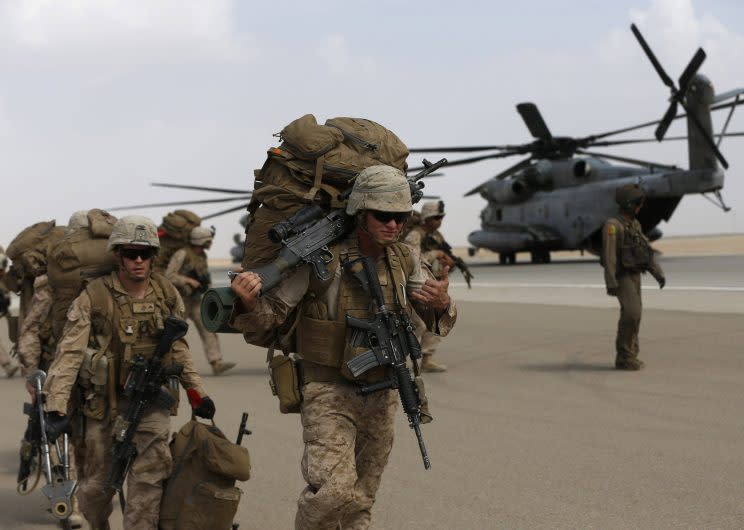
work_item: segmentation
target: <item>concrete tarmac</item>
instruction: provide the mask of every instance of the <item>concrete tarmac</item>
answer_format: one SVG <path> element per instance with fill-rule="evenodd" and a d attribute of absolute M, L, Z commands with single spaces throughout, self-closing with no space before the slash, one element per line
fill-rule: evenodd
<path fill-rule="evenodd" d="M 652 278 L 644 277 L 644 311 L 640 340 L 646 370 L 632 373 L 613 370 L 617 302 L 604 293 L 601 270 L 595 261 L 509 267 L 479 266 L 472 269 L 477 279 L 469 292 L 455 271 L 452 290 L 460 311 L 457 327 L 442 344 L 438 359 L 449 366 L 450 372 L 425 376 L 435 421 L 422 429 L 432 461 L 432 470 L 424 471 L 413 434 L 400 412 L 397 418 L 396 440 L 373 512 L 373 527 L 386 529 L 517 528 L 744 528 L 744 459 L 741 452 L 744 441 L 744 324 L 744 257 L 723 256 L 710 258 L 662 258 L 669 285 L 659 292 Z M 216 423 L 234 438 L 242 410 L 248 411 L 253 434 L 244 441 L 253 459 L 253 477 L 240 486 L 244 492 L 237 518 L 241 529 L 292 529 L 296 500 L 304 484 L 299 467 L 302 451 L 299 415 L 281 415 L 267 384 L 264 350 L 245 345 L 239 335 L 222 335 L 224 357 L 240 364 L 223 377 L 205 376 L 205 386 L 217 404 Z M 51 528 L 40 490 L 22 498 L 14 491 L 18 445 L 25 423 L 20 411 L 25 396 L 20 379 L 0 381 L 3 427 L 0 437 L 0 528 L 38 529 Z M 195 333 L 189 332 L 198 370 L 207 375 L 209 368 Z M 189 417 L 183 399 L 180 414 L 171 424 L 177 430 Z M 122 528 L 118 509 L 112 517 L 112 528 Z"/>

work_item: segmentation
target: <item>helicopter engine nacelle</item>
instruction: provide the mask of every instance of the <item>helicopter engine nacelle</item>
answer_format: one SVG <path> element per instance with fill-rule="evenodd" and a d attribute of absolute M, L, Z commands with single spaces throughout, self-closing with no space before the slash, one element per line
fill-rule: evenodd
<path fill-rule="evenodd" d="M 524 179 L 520 178 L 505 180 L 494 180 L 485 185 L 481 194 L 488 200 L 503 204 L 508 204 L 520 202 L 531 196 L 534 190 L 527 183 Z"/>

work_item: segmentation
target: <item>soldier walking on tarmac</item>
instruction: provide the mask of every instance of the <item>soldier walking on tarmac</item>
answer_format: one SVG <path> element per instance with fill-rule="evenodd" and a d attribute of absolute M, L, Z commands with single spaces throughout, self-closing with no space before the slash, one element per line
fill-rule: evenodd
<path fill-rule="evenodd" d="M 10 310 L 10 294 L 4 282 L 4 278 L 8 265 L 8 259 L 2 246 L 0 246 L 0 317 L 5 316 L 7 317 Z M 13 376 L 19 368 L 18 365 L 13 364 L 8 352 L 4 346 L 0 343 L 0 364 L 9 378 Z"/>
<path fill-rule="evenodd" d="M 445 240 L 439 229 L 445 216 L 444 205 L 442 200 L 425 202 L 422 206 L 420 224 L 413 227 L 405 238 L 404 243 L 408 245 L 417 256 L 431 268 L 435 278 L 439 280 L 445 267 L 451 270 L 455 265 L 454 261 L 449 255 L 439 248 Z M 440 336 L 427 330 L 420 318 L 414 313 L 412 319 L 416 328 L 417 337 L 421 343 L 422 355 L 421 369 L 425 372 L 443 372 L 447 370 L 446 366 L 435 362 L 433 357 L 441 341 Z"/>
<path fill-rule="evenodd" d="M 197 226 L 190 231 L 189 246 L 176 251 L 169 261 L 165 274 L 168 279 L 176 286 L 184 301 L 187 318 L 192 320 L 200 336 L 205 354 L 211 366 L 214 375 L 219 375 L 234 367 L 236 363 L 223 361 L 218 338 L 216 334 L 206 330 L 201 319 L 200 307 L 202 295 L 211 286 L 211 277 L 209 272 L 206 252 L 211 246 L 214 236 L 214 230 L 201 226 Z"/>
<path fill-rule="evenodd" d="M 159 247 L 156 227 L 150 219 L 137 215 L 121 218 L 114 224 L 108 244 L 118 268 L 109 275 L 91 281 L 73 303 L 68 313 L 66 326 L 44 386 L 49 434 L 54 438 L 65 429 L 73 389 L 79 386 L 84 396 L 82 407 L 85 418 L 83 477 L 77 490 L 80 507 L 92 530 L 108 529 L 114 491 L 106 486 L 112 466 L 113 429 L 130 405 L 122 390 L 135 360 L 141 355 L 146 358 L 153 355 L 168 316 L 184 317 L 184 305 L 176 289 L 164 276 L 152 272 L 152 264 Z M 170 430 L 169 411 L 158 407 L 147 408 L 134 436 L 137 454 L 127 476 L 127 502 L 124 511 L 124 528 L 156 530 L 164 481 L 171 473 L 172 461 L 168 445 Z M 204 393 L 200 377 L 194 368 L 187 342 L 176 340 L 162 361 L 165 365 L 176 363 L 183 367 L 179 382 L 187 391 L 194 415 L 212 419 L 215 411 L 214 402 Z"/>
<path fill-rule="evenodd" d="M 656 280 L 662 290 L 666 282 L 664 274 L 660 266 L 656 263 L 653 250 L 636 217 L 642 207 L 645 196 L 641 187 L 637 184 L 630 184 L 617 188 L 615 197 L 621 212 L 617 217 L 611 217 L 604 223 L 602 260 L 607 294 L 618 298 L 620 305 L 620 315 L 617 331 L 615 368 L 623 370 L 639 370 L 644 367 L 644 362 L 638 359 L 639 351 L 638 336 L 642 312 L 641 289 L 641 273 L 649 272 Z"/>
<path fill-rule="evenodd" d="M 360 258 L 373 258 L 385 304 L 397 312 L 419 311 L 429 329 L 447 334 L 456 321 L 456 309 L 447 292 L 448 283 L 446 267 L 440 282 L 429 275 L 407 246 L 397 240 L 412 207 L 409 184 L 401 170 L 388 166 L 376 165 L 362 170 L 356 178 L 345 213 L 357 217 L 357 229 L 329 249 L 334 257 L 329 281 L 318 282 L 308 266 L 298 269 L 277 287 L 260 296 L 261 277 L 249 271 L 238 274 L 231 287 L 239 298 L 231 325 L 242 332 L 247 342 L 261 343 L 298 308 L 296 343 L 302 399 L 299 403 L 305 448 L 301 466 L 307 485 L 300 495 L 295 522 L 297 530 L 346 528 L 367 529 L 371 521 L 371 510 L 393 442 L 394 416 L 399 403 L 397 392 L 387 387 L 365 396 L 357 392 L 362 386 L 382 381 L 388 376 L 389 367 L 378 366 L 354 379 L 345 362 L 366 350 L 351 342 L 347 317 L 368 318 L 374 314 L 373 298 L 360 277 Z"/>

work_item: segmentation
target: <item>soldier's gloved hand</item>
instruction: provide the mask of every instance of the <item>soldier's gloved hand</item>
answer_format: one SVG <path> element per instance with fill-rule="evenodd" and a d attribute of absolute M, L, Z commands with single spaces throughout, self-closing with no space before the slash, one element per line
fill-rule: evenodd
<path fill-rule="evenodd" d="M 666 283 L 665 277 L 663 275 L 656 278 L 657 281 L 660 289 L 663 289 Z"/>
<path fill-rule="evenodd" d="M 216 408 L 214 402 L 207 396 L 200 396 L 198 392 L 194 389 L 188 389 L 187 393 L 194 415 L 206 419 L 211 419 L 215 416 Z"/>
<path fill-rule="evenodd" d="M 618 288 L 614 287 L 607 287 L 607 289 L 606 290 L 608 295 L 611 296 L 616 297 L 618 294 Z"/>
<path fill-rule="evenodd" d="M 47 412 L 45 416 L 46 428 L 47 436 L 50 442 L 54 441 L 62 434 L 66 431 L 69 423 L 69 417 L 53 410 L 52 412 Z"/>

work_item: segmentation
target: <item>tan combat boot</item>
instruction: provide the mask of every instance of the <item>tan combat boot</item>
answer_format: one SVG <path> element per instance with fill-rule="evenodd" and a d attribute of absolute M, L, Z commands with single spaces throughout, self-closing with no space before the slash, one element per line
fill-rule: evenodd
<path fill-rule="evenodd" d="M 615 368 L 619 370 L 637 371 L 642 369 L 646 365 L 643 361 L 636 358 L 616 358 L 615 364 Z"/>
<path fill-rule="evenodd" d="M 448 371 L 446 365 L 439 364 L 433 361 L 432 354 L 424 354 L 422 358 L 421 369 L 424 372 L 435 373 Z"/>
<path fill-rule="evenodd" d="M 67 520 L 68 528 L 75 529 L 79 529 L 83 528 L 84 521 L 84 517 L 80 511 L 77 496 L 73 494 L 72 501 L 72 512 Z M 62 527 L 65 528 L 65 526 Z"/>
<path fill-rule="evenodd" d="M 237 365 L 232 362 L 225 362 L 221 360 L 217 360 L 210 363 L 212 367 L 213 375 L 217 376 L 231 369 Z"/>
<path fill-rule="evenodd" d="M 19 368 L 19 366 L 11 363 L 12 362 L 9 362 L 2 365 L 8 378 L 12 378 Z"/>

